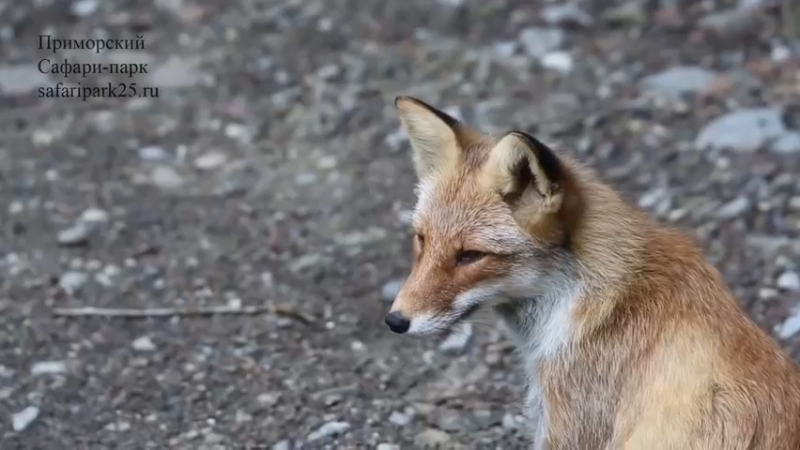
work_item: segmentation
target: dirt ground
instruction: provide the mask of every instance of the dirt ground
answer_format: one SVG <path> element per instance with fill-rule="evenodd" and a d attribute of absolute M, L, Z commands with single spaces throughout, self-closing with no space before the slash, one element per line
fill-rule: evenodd
<path fill-rule="evenodd" d="M 659 1 L 301 0 L 21 1 L 0 1 L 0 448 L 7 449 L 276 448 L 417 448 L 436 443 L 498 449 L 517 448 L 525 442 L 519 427 L 520 376 L 505 336 L 492 326 L 475 326 L 460 343 L 397 337 L 386 331 L 381 318 L 410 265 L 409 213 L 414 204 L 411 156 L 392 104 L 396 94 L 416 95 L 488 132 L 522 128 L 594 167 L 632 202 L 699 238 L 754 319 L 800 358 L 800 70 L 796 42 L 787 38 L 797 17 L 784 20 L 773 1 Z M 146 318 L 55 317 L 56 308 L 176 308 L 175 314 Z M 143 38 L 143 49 L 39 49 L 40 34 L 67 40 Z M 42 74 L 42 62 L 146 66 L 147 73 Z M 59 83 L 82 87 L 125 86 L 136 98 L 112 98 L 108 92 L 89 99 L 39 96 Z M 267 313 L 186 317 L 181 309 L 213 306 L 243 312 L 249 307 L 268 309 Z"/>

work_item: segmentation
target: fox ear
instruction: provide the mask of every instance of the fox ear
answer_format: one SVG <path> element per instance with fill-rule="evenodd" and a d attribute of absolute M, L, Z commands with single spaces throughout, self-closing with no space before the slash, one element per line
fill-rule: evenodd
<path fill-rule="evenodd" d="M 457 131 L 460 125 L 458 120 L 439 110 L 417 99 L 406 96 L 398 96 L 395 101 L 401 122 L 409 137 L 413 153 L 413 159 L 418 177 L 422 178 L 458 157 L 459 147 Z"/>
<path fill-rule="evenodd" d="M 484 180 L 488 183 L 509 203 L 515 203 L 528 192 L 534 192 L 548 204 L 555 206 L 560 200 L 564 175 L 561 162 L 549 147 L 526 133 L 519 131 L 512 131 L 499 140 L 490 153 L 484 174 Z"/>

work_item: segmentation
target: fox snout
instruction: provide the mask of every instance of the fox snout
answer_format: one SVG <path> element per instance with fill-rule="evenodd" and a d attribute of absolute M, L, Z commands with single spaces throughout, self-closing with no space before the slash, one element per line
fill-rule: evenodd
<path fill-rule="evenodd" d="M 411 321 L 407 318 L 399 311 L 393 311 L 386 315 L 384 321 L 391 331 L 397 334 L 402 334 L 406 333 L 410 329 Z"/>

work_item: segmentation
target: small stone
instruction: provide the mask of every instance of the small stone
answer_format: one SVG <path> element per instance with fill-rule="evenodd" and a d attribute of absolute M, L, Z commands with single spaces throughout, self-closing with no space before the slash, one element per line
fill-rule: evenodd
<path fill-rule="evenodd" d="M 452 330 L 447 338 L 439 345 L 439 350 L 445 353 L 453 355 L 459 355 L 465 353 L 468 349 L 473 340 L 473 326 L 470 322 L 465 322 Z"/>
<path fill-rule="evenodd" d="M 57 236 L 57 242 L 61 245 L 65 246 L 82 245 L 86 243 L 92 233 L 92 227 L 85 223 L 79 222 L 70 227 L 60 231 Z"/>
<path fill-rule="evenodd" d="M 197 85 L 202 81 L 204 74 L 200 67 L 201 58 L 197 57 L 188 57 L 173 56 L 150 72 L 148 78 L 148 84 L 156 88 L 170 89 L 171 88 L 182 88 Z"/>
<path fill-rule="evenodd" d="M 517 420 L 515 416 L 507 412 L 502 419 L 502 427 L 506 430 L 513 431 L 518 429 L 519 425 Z"/>
<path fill-rule="evenodd" d="M 59 285 L 67 294 L 71 296 L 78 292 L 86 282 L 88 279 L 88 275 L 81 272 L 72 271 L 65 273 L 59 277 Z"/>
<path fill-rule="evenodd" d="M 602 16 L 602 18 L 606 23 L 623 25 L 632 24 L 642 24 L 646 19 L 643 3 L 639 0 L 631 0 L 627 2 L 606 11 Z"/>
<path fill-rule="evenodd" d="M 398 294 L 401 288 L 405 281 L 404 279 L 396 279 L 388 281 L 384 284 L 381 290 L 381 296 L 382 300 L 386 303 L 392 303 Z"/>
<path fill-rule="evenodd" d="M 244 423 L 249 422 L 253 419 L 252 415 L 246 412 L 238 409 L 235 415 L 235 421 L 238 423 Z"/>
<path fill-rule="evenodd" d="M 795 272 L 787 272 L 789 271 L 783 273 L 778 277 L 777 282 L 777 287 L 784 290 L 791 291 L 800 291 L 800 275 Z"/>
<path fill-rule="evenodd" d="M 0 65 L 0 92 L 10 96 L 26 94 L 41 86 L 47 85 L 48 79 L 47 75 L 41 73 L 36 65 L 32 64 L 22 64 L 18 65 Z"/>
<path fill-rule="evenodd" d="M 21 432 L 28 428 L 39 415 L 40 411 L 39 407 L 33 406 L 28 406 L 28 407 L 19 412 L 12 414 L 12 427 L 15 432 Z"/>
<path fill-rule="evenodd" d="M 340 435 L 346 432 L 350 427 L 349 423 L 336 421 L 334 422 L 329 422 L 323 425 L 307 436 L 307 441 L 311 442 L 319 440 L 327 437 Z"/>
<path fill-rule="evenodd" d="M 713 120 L 704 127 L 699 134 L 695 143 L 698 148 L 729 149 L 737 151 L 753 151 L 782 136 L 787 131 L 783 122 L 781 108 L 750 108 L 731 112 Z"/>
<path fill-rule="evenodd" d="M 140 148 L 138 152 L 140 159 L 147 161 L 161 161 L 167 159 L 167 153 L 162 147 L 153 145 L 154 146 L 147 146 Z"/>
<path fill-rule="evenodd" d="M 367 349 L 366 345 L 363 342 L 359 341 L 355 341 L 351 342 L 351 348 L 354 352 L 361 353 L 366 351 Z"/>
<path fill-rule="evenodd" d="M 448 432 L 457 432 L 466 430 L 468 424 L 466 420 L 464 420 L 464 412 L 450 409 L 445 409 L 438 411 L 434 418 L 435 425 L 442 430 Z"/>
<path fill-rule="evenodd" d="M 99 0 L 77 0 L 73 2 L 71 7 L 71 11 L 75 16 L 82 17 L 86 17 L 91 15 L 96 12 L 99 6 Z"/>
<path fill-rule="evenodd" d="M 204 170 L 207 171 L 216 169 L 224 165 L 227 159 L 225 155 L 221 153 L 217 152 L 211 152 L 197 158 L 195 161 L 195 167 L 200 170 Z"/>
<path fill-rule="evenodd" d="M 15 200 L 11 202 L 8 208 L 8 210 L 9 214 L 14 215 L 18 214 L 24 211 L 25 207 L 23 203 Z"/>
<path fill-rule="evenodd" d="M 563 44 L 566 38 L 565 34 L 562 30 L 554 28 L 529 27 L 522 30 L 519 36 L 519 39 L 526 53 L 530 56 L 539 59 L 548 53 L 557 49 Z"/>
<path fill-rule="evenodd" d="M 540 60 L 542 66 L 548 69 L 565 74 L 571 72 L 573 67 L 573 59 L 570 53 L 566 51 L 556 51 L 545 54 Z"/>
<path fill-rule="evenodd" d="M 281 440 L 272 446 L 272 450 L 292 450 L 292 446 L 290 441 L 286 440 Z"/>
<path fill-rule="evenodd" d="M 514 55 L 518 46 L 517 42 L 511 41 L 505 41 L 503 42 L 498 42 L 493 45 L 494 51 L 498 56 L 505 57 L 510 57 Z"/>
<path fill-rule="evenodd" d="M 89 208 L 83 212 L 79 218 L 79 221 L 84 223 L 91 224 L 98 224 L 107 222 L 109 219 L 109 214 L 105 211 L 100 209 L 94 208 Z"/>
<path fill-rule="evenodd" d="M 388 233 L 385 229 L 377 227 L 370 227 L 365 230 L 334 236 L 334 240 L 338 245 L 347 246 L 356 246 L 369 244 L 384 239 Z"/>
<path fill-rule="evenodd" d="M 769 147 L 774 153 L 783 154 L 800 153 L 800 132 L 787 132 L 778 137 Z"/>
<path fill-rule="evenodd" d="M 443 431 L 437 429 L 429 428 L 417 435 L 414 440 L 415 447 L 422 448 L 446 444 L 450 442 L 450 435 Z"/>
<path fill-rule="evenodd" d="M 272 406 L 276 405 L 280 397 L 279 393 L 270 392 L 266 393 L 262 393 L 257 396 L 256 401 L 260 404 L 266 406 Z"/>
<path fill-rule="evenodd" d="M 390 414 L 388 421 L 392 423 L 399 426 L 405 426 L 411 423 L 412 418 L 408 415 L 397 411 L 395 411 Z"/>
<path fill-rule="evenodd" d="M 750 209 L 751 205 L 751 201 L 745 197 L 737 197 L 737 198 L 717 209 L 716 215 L 719 220 L 729 220 L 740 216 Z"/>
<path fill-rule="evenodd" d="M 781 339 L 788 339 L 800 332 L 800 307 L 795 313 L 785 319 L 783 323 L 779 324 L 776 328 L 776 332 Z"/>
<path fill-rule="evenodd" d="M 134 350 L 144 352 L 148 352 L 155 351 L 156 347 L 152 340 L 149 336 L 141 336 L 133 341 L 131 345 Z"/>
<path fill-rule="evenodd" d="M 33 376 L 46 375 L 62 374 L 67 372 L 67 364 L 63 361 L 41 361 L 33 364 L 31 368 L 31 373 Z"/>
<path fill-rule="evenodd" d="M 587 27 L 592 25 L 592 17 L 588 14 L 575 3 L 566 3 L 564 4 L 557 4 L 545 6 L 542 11 L 542 18 L 548 25 L 563 26 L 574 26 Z"/>
<path fill-rule="evenodd" d="M 376 450 L 399 450 L 402 448 L 398 445 L 389 443 L 381 443 L 377 445 Z"/>
<path fill-rule="evenodd" d="M 158 166 L 153 169 L 150 176 L 151 182 L 156 186 L 163 189 L 170 190 L 179 188 L 183 185 L 184 181 L 180 174 L 173 168 L 169 166 Z"/>
<path fill-rule="evenodd" d="M 648 75 L 642 79 L 641 85 L 644 90 L 655 92 L 668 97 L 677 99 L 684 95 L 704 91 L 718 78 L 718 74 L 698 66 L 676 66 L 652 75 Z"/>
<path fill-rule="evenodd" d="M 743 9 L 731 9 L 712 13 L 701 18 L 698 22 L 699 29 L 712 33 L 718 37 L 727 38 L 733 38 L 743 36 L 755 31 L 759 22 L 759 15 Z"/>

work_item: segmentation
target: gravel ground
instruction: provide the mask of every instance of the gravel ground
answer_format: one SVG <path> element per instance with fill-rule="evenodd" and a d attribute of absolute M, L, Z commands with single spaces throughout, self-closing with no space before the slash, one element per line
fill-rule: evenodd
<path fill-rule="evenodd" d="M 217 0 L 98 1 L 0 1 L 0 448 L 103 448 L 337 448 L 365 444 L 385 450 L 439 443 L 509 449 L 524 443 L 519 427 L 520 378 L 507 341 L 493 325 L 475 325 L 447 342 L 396 337 L 385 330 L 381 319 L 410 264 L 408 217 L 415 183 L 409 152 L 394 111 L 394 96 L 409 93 L 450 111 L 486 131 L 524 128 L 592 165 L 635 204 L 699 237 L 754 319 L 800 358 L 800 61 L 773 1 L 654 1 L 306 0 L 225 2 Z M 216 306 L 229 309 L 266 308 L 265 314 L 130 318 L 54 317 L 55 308 L 181 308 Z M 159 90 L 148 98 L 39 98 L 39 90 L 61 82 L 90 87 L 132 82 Z M 40 73 L 40 59 L 96 64 L 147 64 L 147 74 L 96 73 L 83 76 Z M 39 49 L 39 34 L 61 39 L 144 39 L 144 48 L 123 50 Z"/>

